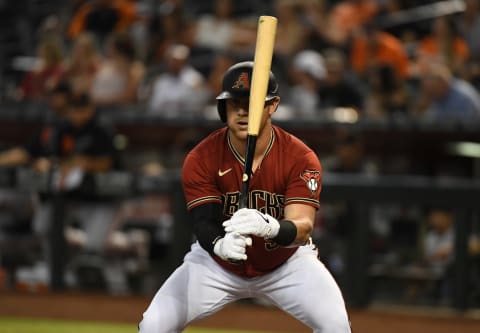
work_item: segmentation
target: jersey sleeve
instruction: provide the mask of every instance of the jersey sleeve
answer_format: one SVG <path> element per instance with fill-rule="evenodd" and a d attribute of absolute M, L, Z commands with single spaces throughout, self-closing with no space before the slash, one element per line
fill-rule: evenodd
<path fill-rule="evenodd" d="M 308 151 L 302 158 L 298 158 L 292 168 L 290 174 L 290 180 L 287 187 L 285 198 L 285 205 L 292 204 L 304 204 L 319 208 L 319 199 L 321 190 L 322 172 L 321 164 L 316 155 L 313 151 Z"/>
<path fill-rule="evenodd" d="M 213 175 L 209 170 L 211 170 L 208 165 L 208 160 L 199 158 L 195 153 L 189 153 L 186 158 L 182 170 L 182 184 L 188 210 L 206 203 L 211 203 L 213 202 L 222 203 L 222 197 L 220 191 L 216 185 L 216 182 Z"/>

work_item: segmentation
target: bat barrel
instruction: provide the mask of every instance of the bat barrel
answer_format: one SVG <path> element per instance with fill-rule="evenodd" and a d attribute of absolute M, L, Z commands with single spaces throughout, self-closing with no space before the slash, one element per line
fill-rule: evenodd
<path fill-rule="evenodd" d="M 257 36 L 254 59 L 249 100 L 248 127 L 248 132 L 246 148 L 245 161 L 242 183 L 242 189 L 240 201 L 240 208 L 244 208 L 248 207 L 248 196 L 249 182 L 251 177 L 257 139 L 259 133 L 262 116 L 263 114 L 269 79 L 274 46 L 277 23 L 277 18 L 270 16 L 260 16 L 258 21 Z"/>
<path fill-rule="evenodd" d="M 260 16 L 258 23 L 257 35 L 251 84 L 249 106 L 249 111 L 248 134 L 253 135 L 258 135 L 260 126 L 261 119 L 268 87 L 269 76 L 271 67 L 277 24 L 277 18 L 270 16 Z"/>

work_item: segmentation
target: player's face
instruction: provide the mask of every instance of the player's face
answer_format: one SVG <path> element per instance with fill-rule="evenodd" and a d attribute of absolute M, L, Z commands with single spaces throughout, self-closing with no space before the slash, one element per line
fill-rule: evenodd
<path fill-rule="evenodd" d="M 247 135 L 248 123 L 248 116 L 249 98 L 235 98 L 226 100 L 227 120 L 227 124 L 231 132 L 236 137 L 240 139 L 246 139 Z"/>
<path fill-rule="evenodd" d="M 233 98 L 231 99 L 227 99 L 226 102 L 227 124 L 232 134 L 237 138 L 241 140 L 246 140 L 248 133 L 247 134 L 248 126 L 248 118 L 249 98 Z M 279 98 L 276 98 L 266 103 L 264 109 L 260 126 L 260 133 L 265 126 L 265 125 L 269 120 L 271 115 L 275 112 L 278 105 Z"/>

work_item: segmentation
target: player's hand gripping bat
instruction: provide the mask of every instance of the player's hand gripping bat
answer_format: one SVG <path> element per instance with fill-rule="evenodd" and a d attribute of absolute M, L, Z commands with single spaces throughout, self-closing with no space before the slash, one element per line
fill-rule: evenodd
<path fill-rule="evenodd" d="M 260 16 L 258 22 L 255 52 L 251 86 L 249 100 L 248 131 L 244 169 L 242 179 L 242 188 L 240 202 L 240 208 L 244 208 L 248 207 L 248 193 L 249 183 L 252 172 L 252 168 L 255 152 L 256 144 L 265 103 L 273 54 L 274 44 L 277 25 L 277 18 L 272 16 Z"/>

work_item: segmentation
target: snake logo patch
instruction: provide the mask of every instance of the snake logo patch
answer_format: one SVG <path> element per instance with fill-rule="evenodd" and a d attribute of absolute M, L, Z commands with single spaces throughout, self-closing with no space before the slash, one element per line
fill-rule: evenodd
<path fill-rule="evenodd" d="M 320 186 L 320 171 L 316 170 L 305 170 L 300 174 L 300 178 L 304 180 L 308 189 L 312 192 L 311 193 L 312 199 L 316 194 Z"/>
<path fill-rule="evenodd" d="M 242 72 L 237 79 L 232 87 L 234 89 L 249 89 L 250 87 L 249 80 L 249 76 L 247 72 Z"/>

